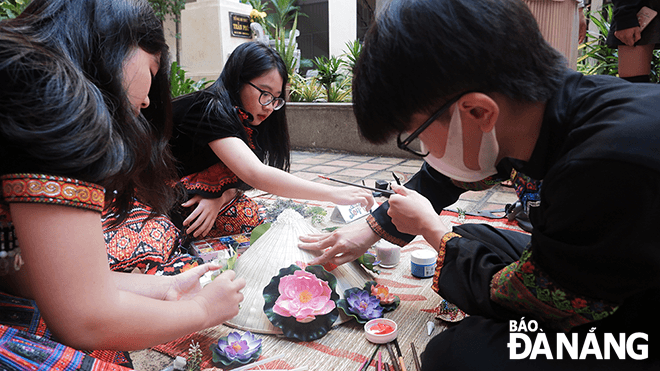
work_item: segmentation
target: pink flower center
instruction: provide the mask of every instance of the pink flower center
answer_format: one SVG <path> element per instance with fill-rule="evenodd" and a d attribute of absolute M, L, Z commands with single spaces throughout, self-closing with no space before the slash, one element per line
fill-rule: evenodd
<path fill-rule="evenodd" d="M 299 293 L 299 301 L 302 303 L 306 303 L 312 300 L 313 296 L 308 290 L 304 290 Z"/>

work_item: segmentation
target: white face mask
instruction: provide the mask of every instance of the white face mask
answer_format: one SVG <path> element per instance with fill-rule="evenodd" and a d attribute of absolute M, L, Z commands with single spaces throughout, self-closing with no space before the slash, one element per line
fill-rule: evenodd
<path fill-rule="evenodd" d="M 455 180 L 467 182 L 475 182 L 486 178 L 497 173 L 495 166 L 499 152 L 499 146 L 497 141 L 494 127 L 490 132 L 482 132 L 482 137 L 479 155 L 479 164 L 480 170 L 474 170 L 466 168 L 463 158 L 463 145 L 462 122 L 459 111 L 458 106 L 456 106 L 449 125 L 445 152 L 442 158 L 436 157 L 429 153 L 424 159 L 429 165 L 441 173 Z M 422 143 L 422 152 L 428 152 L 426 146 Z"/>

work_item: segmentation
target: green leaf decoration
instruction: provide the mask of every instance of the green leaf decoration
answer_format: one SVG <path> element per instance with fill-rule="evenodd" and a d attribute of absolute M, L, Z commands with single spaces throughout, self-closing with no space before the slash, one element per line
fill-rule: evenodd
<path fill-rule="evenodd" d="M 272 223 L 263 223 L 252 230 L 250 238 L 250 246 L 252 246 L 257 240 L 260 237 L 270 228 L 271 224 Z"/>
<path fill-rule="evenodd" d="M 373 272 L 380 275 L 380 271 L 376 268 L 377 257 L 373 254 L 367 252 L 358 258 L 357 261 L 368 270 Z"/>
<path fill-rule="evenodd" d="M 222 273 L 228 270 L 233 270 L 237 259 L 238 255 L 237 253 L 234 253 L 227 261 L 224 266 L 213 274 L 211 278 L 213 280 Z"/>

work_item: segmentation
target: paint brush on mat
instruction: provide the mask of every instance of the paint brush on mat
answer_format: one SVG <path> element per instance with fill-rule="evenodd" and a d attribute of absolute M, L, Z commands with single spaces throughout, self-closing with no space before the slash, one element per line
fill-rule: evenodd
<path fill-rule="evenodd" d="M 392 365 L 395 371 L 402 371 L 399 366 L 397 362 L 397 358 L 395 354 L 391 343 L 387 343 L 386 346 Z"/>
<path fill-rule="evenodd" d="M 397 339 L 395 337 L 394 341 L 393 341 L 397 352 L 399 364 L 401 371 L 407 371 L 405 365 L 405 364 L 400 347 L 399 346 Z"/>
<path fill-rule="evenodd" d="M 411 348 L 414 360 L 414 363 L 416 371 L 421 371 L 421 367 L 419 358 L 417 353 L 416 348 L 413 342 L 411 342 Z"/>
<path fill-rule="evenodd" d="M 379 192 L 386 196 L 387 197 L 390 195 L 394 194 L 394 192 L 390 190 L 380 189 L 359 184 L 352 183 L 336 179 L 321 175 L 317 175 L 321 178 L 327 180 L 336 182 L 347 185 L 361 188 L 373 191 L 374 192 Z"/>
<path fill-rule="evenodd" d="M 368 369 L 370 364 L 376 355 L 379 349 L 380 345 L 377 345 L 376 349 L 374 351 L 371 356 L 366 362 L 367 363 L 363 364 L 359 370 L 360 371 L 366 370 Z"/>

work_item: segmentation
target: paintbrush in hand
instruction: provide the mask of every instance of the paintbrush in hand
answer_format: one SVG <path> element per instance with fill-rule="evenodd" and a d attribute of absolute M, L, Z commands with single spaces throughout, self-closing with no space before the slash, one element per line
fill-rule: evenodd
<path fill-rule="evenodd" d="M 317 175 L 321 178 L 327 180 L 336 182 L 347 185 L 361 188 L 373 191 L 374 192 L 379 192 L 385 196 L 386 197 L 395 193 L 392 190 L 380 189 L 359 184 L 352 183 L 336 179 L 321 175 Z"/>

